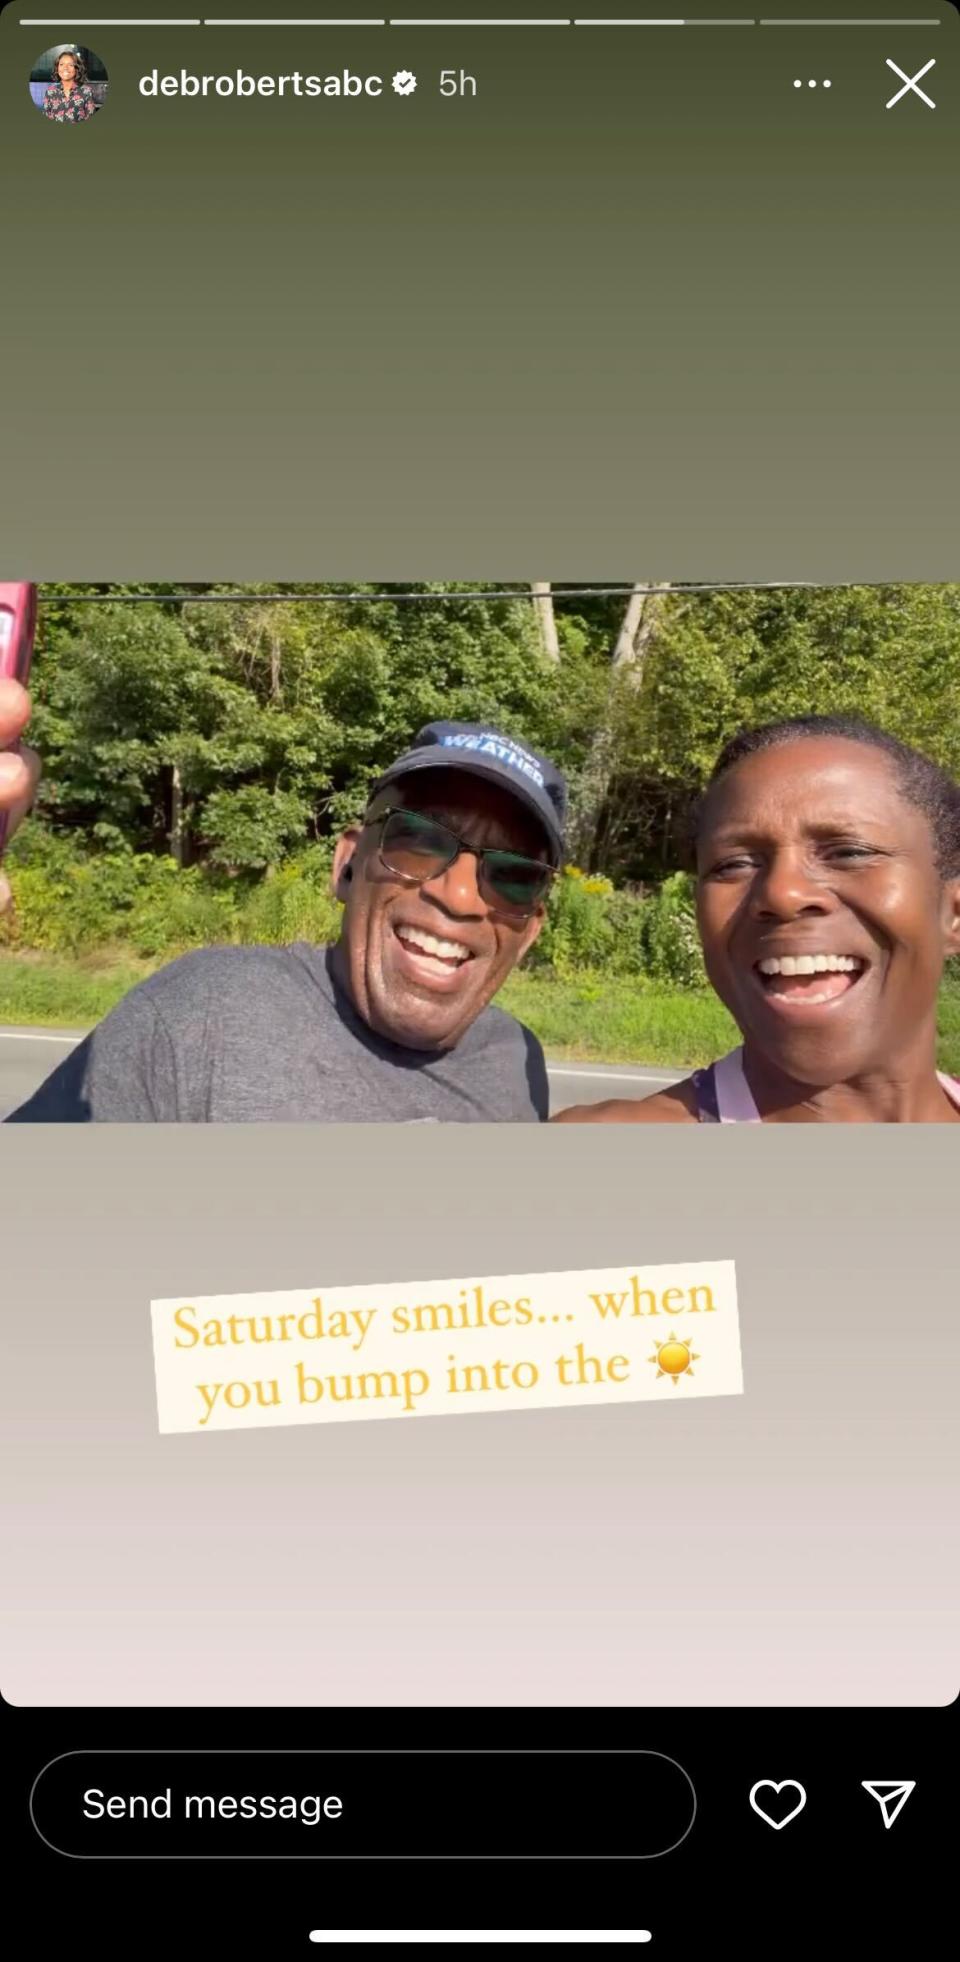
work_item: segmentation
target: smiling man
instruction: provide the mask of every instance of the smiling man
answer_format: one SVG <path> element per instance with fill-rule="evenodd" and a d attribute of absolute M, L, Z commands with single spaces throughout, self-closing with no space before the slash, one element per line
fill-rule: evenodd
<path fill-rule="evenodd" d="M 7 1122 L 162 1121 L 542 1121 L 547 1116 L 548 1088 L 541 1045 L 522 1024 L 489 1004 L 540 932 L 549 889 L 562 855 L 566 786 L 555 766 L 506 735 L 480 726 L 435 721 L 376 783 L 363 820 L 337 841 L 333 887 L 344 905 L 341 939 L 333 949 L 308 945 L 210 948 L 186 955 L 135 988 Z"/>

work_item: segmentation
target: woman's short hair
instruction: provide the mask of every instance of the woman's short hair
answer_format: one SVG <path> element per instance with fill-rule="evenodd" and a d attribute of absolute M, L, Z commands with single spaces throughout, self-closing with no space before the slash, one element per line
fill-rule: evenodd
<path fill-rule="evenodd" d="M 71 47 L 64 47 L 58 53 L 53 64 L 52 77 L 53 81 L 59 80 L 59 64 L 64 57 L 69 56 L 75 64 L 75 79 L 78 84 L 86 83 L 87 75 L 83 58 L 78 49 Z"/>
<path fill-rule="evenodd" d="M 943 878 L 960 877 L 960 787 L 944 769 L 922 753 L 858 715 L 805 715 L 782 719 L 739 732 L 723 747 L 693 813 L 693 832 L 695 840 L 701 828 L 704 806 L 712 788 L 747 756 L 799 740 L 834 737 L 863 744 L 881 752 L 888 759 L 902 795 L 926 816 L 933 832 L 937 864 Z"/>

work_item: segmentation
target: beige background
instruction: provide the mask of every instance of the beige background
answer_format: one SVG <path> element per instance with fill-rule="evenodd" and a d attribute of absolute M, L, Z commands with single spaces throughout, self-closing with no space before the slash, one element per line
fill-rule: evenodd
<path fill-rule="evenodd" d="M 945 1703 L 958 1686 L 956 1197 L 958 1140 L 949 1128 L 528 1131 L 526 1127 L 250 1128 L 0 1128 L 3 1193 L 3 1564 L 6 1604 L 0 1684 L 13 1703 L 356 1704 Z M 152 1296 L 413 1278 L 420 1275 L 708 1259 L 736 1258 L 746 1394 L 669 1407 L 645 1405 L 271 1431 L 196 1437 L 158 1435 L 148 1302 Z"/>

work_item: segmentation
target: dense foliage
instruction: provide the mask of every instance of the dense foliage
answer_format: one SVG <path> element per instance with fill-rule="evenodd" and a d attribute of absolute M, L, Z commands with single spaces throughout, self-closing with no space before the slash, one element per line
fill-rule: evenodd
<path fill-rule="evenodd" d="M 559 662 L 548 657 L 530 596 L 509 590 L 481 600 L 451 586 L 408 588 L 384 598 L 352 598 L 330 586 L 326 601 L 273 601 L 252 586 L 245 601 L 212 600 L 214 586 L 185 601 L 124 602 L 124 589 L 45 586 L 34 672 L 32 737 L 45 762 L 37 814 L 10 847 L 17 917 L 2 930 L 8 945 L 68 951 L 119 940 L 145 956 L 212 939 L 330 937 L 338 915 L 327 889 L 330 842 L 341 823 L 358 814 L 375 774 L 434 716 L 491 721 L 549 753 L 569 775 L 572 797 L 571 855 L 578 866 L 559 883 L 536 958 L 559 974 L 596 966 L 694 985 L 702 978 L 684 877 L 688 811 L 722 743 L 739 728 L 785 714 L 853 708 L 926 750 L 960 776 L 960 586 L 852 588 L 662 594 L 649 601 L 623 658 L 624 596 L 589 595 L 555 601 Z"/>
<path fill-rule="evenodd" d="M 212 942 L 283 943 L 301 938 L 324 944 L 338 937 L 340 908 L 330 893 L 330 852 L 326 845 L 309 846 L 261 879 L 233 878 L 205 867 L 178 868 L 171 858 L 146 853 L 86 852 L 74 841 L 33 826 L 16 847 L 14 871 L 15 908 L 0 924 L 0 947 L 80 956 L 108 946 L 146 960 Z M 544 929 L 528 961 L 531 968 L 565 977 L 596 969 L 691 987 L 703 985 L 704 975 L 694 923 L 691 880 L 681 872 L 647 895 L 615 890 L 609 881 L 569 867 L 554 888 Z"/>

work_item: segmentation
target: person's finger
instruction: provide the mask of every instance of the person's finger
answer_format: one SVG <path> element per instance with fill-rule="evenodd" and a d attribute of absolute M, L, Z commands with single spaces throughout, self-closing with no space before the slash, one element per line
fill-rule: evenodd
<path fill-rule="evenodd" d="M 17 753 L 0 753 L 0 853 L 4 850 L 15 830 L 32 806 L 40 773 L 40 759 L 35 751 L 25 747 Z M 9 886 L 5 881 L 6 897 L 0 901 L 0 911 L 11 903 Z"/>
<path fill-rule="evenodd" d="M 19 739 L 29 719 L 31 707 L 29 693 L 19 682 L 8 678 L 0 679 L 0 750 L 4 750 Z"/>
<path fill-rule="evenodd" d="M 31 758 L 35 757 L 33 752 L 28 753 L 7 751 L 0 753 L 0 810 L 8 815 L 8 834 L 13 816 L 21 817 L 32 799 L 35 786 L 35 773 Z"/>

